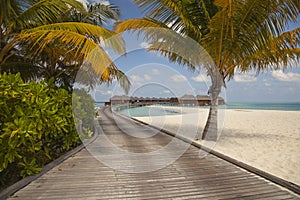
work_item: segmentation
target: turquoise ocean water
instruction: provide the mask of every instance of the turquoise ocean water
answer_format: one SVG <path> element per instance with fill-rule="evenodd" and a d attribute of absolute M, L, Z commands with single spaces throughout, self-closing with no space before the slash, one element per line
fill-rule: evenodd
<path fill-rule="evenodd" d="M 230 103 L 225 104 L 227 105 L 220 106 L 220 109 L 242 109 L 263 110 L 274 110 L 295 111 L 300 111 L 300 102 L 295 102 L 289 103 L 291 102 L 279 103 L 262 103 L 254 102 L 250 103 L 240 102 L 232 102 Z M 158 116 L 169 115 L 180 114 L 173 111 L 166 109 L 160 108 L 159 106 L 157 107 L 150 107 L 152 108 L 144 107 L 139 107 L 127 109 L 119 111 L 121 114 L 133 117 L 154 116 Z M 104 105 L 96 104 L 95 107 L 101 107 Z M 208 110 L 208 107 L 199 107 L 202 108 L 207 108 Z"/>
<path fill-rule="evenodd" d="M 261 110 L 276 110 L 295 111 L 300 111 L 300 102 L 286 103 L 260 103 L 254 102 L 256 103 L 235 102 L 231 102 L 224 105 L 218 107 L 221 109 L 240 109 Z M 140 107 L 127 109 L 119 111 L 121 114 L 133 117 L 154 116 L 171 115 L 178 114 L 180 114 L 173 111 L 165 109 L 163 109 L 158 106 L 159 107 L 154 107 L 150 108 L 146 107 Z M 95 104 L 95 107 L 100 107 L 104 106 L 104 104 Z M 202 107 L 204 106 L 198 108 L 208 109 L 210 107 Z"/>
<path fill-rule="evenodd" d="M 95 108 L 102 107 L 104 107 L 104 103 L 95 103 Z"/>
<path fill-rule="evenodd" d="M 146 107 L 137 107 L 135 108 L 125 109 L 118 112 L 120 113 L 127 116 L 135 117 L 152 116 L 160 116 L 169 115 L 180 114 L 173 111 L 165 109 L 163 109 L 159 107 L 150 107 L 152 108 Z"/>
<path fill-rule="evenodd" d="M 227 103 L 226 108 L 227 109 L 245 109 L 264 110 L 276 110 L 295 111 L 300 111 L 300 102 L 291 102 L 273 103 L 269 103 L 261 102 L 263 103 L 255 102 L 250 103 L 240 102 L 230 102 L 232 103 Z"/>

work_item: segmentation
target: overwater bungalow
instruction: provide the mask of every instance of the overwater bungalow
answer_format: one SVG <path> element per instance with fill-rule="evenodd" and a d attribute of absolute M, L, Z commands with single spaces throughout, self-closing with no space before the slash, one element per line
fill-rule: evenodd
<path fill-rule="evenodd" d="M 112 105 L 125 104 L 129 104 L 130 102 L 130 97 L 129 97 L 125 95 L 120 96 L 116 95 L 117 96 L 114 96 L 110 98 L 110 104 Z"/>
<path fill-rule="evenodd" d="M 106 105 L 114 105 L 131 104 L 129 105 L 137 104 L 141 105 L 158 104 L 175 104 L 188 105 L 201 106 L 205 106 L 210 105 L 210 97 L 206 95 L 199 95 L 195 96 L 188 94 L 186 94 L 179 98 L 175 97 L 167 98 L 158 98 L 152 97 L 154 98 L 148 97 L 130 97 L 125 95 L 119 96 L 114 96 L 110 98 L 110 102 L 106 102 Z M 219 104 L 225 104 L 225 102 L 223 98 L 219 97 Z"/>

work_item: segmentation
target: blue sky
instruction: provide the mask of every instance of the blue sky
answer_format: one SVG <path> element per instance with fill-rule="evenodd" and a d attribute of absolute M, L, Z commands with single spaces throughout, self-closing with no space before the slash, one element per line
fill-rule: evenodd
<path fill-rule="evenodd" d="M 185 94 L 206 94 L 208 89 L 209 80 L 204 71 L 200 73 L 190 71 L 183 67 L 173 63 L 169 63 L 167 59 L 155 53 L 149 53 L 144 49 L 148 44 L 132 35 L 123 35 L 127 45 L 127 55 L 114 58 L 114 61 L 121 70 L 131 79 L 133 87 L 128 94 L 134 96 L 164 97 L 179 96 Z M 256 75 L 256 72 L 250 72 L 246 74 L 236 74 L 233 79 L 226 83 L 228 87 L 220 94 L 229 102 L 300 102 L 300 64 L 294 64 L 292 67 L 285 70 L 269 71 Z M 121 10 L 121 19 L 137 18 L 143 15 L 136 5 L 129 0 L 109 0 L 110 3 L 118 6 Z M 107 101 L 112 95 L 124 93 L 115 82 L 111 86 L 103 85 L 97 88 L 93 93 L 96 100 L 101 101 Z M 296 24 L 291 25 L 291 29 L 300 26 L 299 19 Z"/>

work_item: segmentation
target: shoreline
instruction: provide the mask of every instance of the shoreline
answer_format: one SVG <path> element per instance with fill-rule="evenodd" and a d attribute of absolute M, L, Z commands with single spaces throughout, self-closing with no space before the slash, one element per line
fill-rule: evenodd
<path fill-rule="evenodd" d="M 300 171 L 297 169 L 300 164 L 300 123 L 300 111 L 264 110 L 240 109 L 227 109 L 219 112 L 221 117 L 218 121 L 220 128 L 223 123 L 223 129 L 219 139 L 213 149 L 216 151 L 240 161 L 295 184 L 300 185 Z M 195 131 L 202 134 L 208 114 L 208 109 L 202 109 L 187 107 L 174 107 L 166 106 L 160 108 L 169 109 L 181 110 L 183 114 L 163 116 L 143 117 L 134 117 L 134 118 L 178 134 L 191 138 L 195 135 Z M 204 144 L 201 140 L 197 143 Z"/>

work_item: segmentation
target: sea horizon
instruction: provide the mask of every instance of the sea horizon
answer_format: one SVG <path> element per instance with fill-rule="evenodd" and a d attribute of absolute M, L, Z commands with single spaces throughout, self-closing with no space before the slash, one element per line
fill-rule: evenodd
<path fill-rule="evenodd" d="M 225 109 L 240 109 L 267 110 L 274 110 L 293 111 L 300 111 L 300 102 L 227 102 L 225 106 Z"/>
<path fill-rule="evenodd" d="M 300 111 L 300 102 L 226 102 L 226 104 L 224 105 L 220 105 L 219 108 L 222 109 L 241 109 L 260 110 L 273 110 L 292 111 Z M 95 103 L 95 108 L 102 107 L 104 107 L 104 103 Z M 187 105 L 171 105 L 165 104 L 168 106 L 176 106 L 182 107 L 190 106 L 188 107 L 193 107 L 195 106 Z M 201 106 L 201 108 L 207 107 L 209 106 Z"/>

